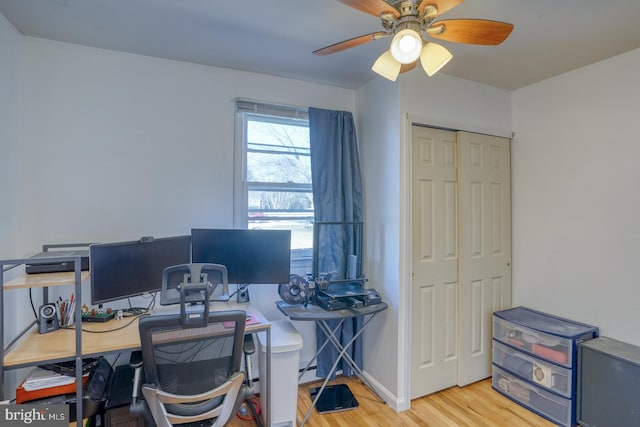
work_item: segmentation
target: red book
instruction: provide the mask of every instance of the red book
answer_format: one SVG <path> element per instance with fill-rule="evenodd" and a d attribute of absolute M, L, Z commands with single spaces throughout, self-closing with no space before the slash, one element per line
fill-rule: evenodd
<path fill-rule="evenodd" d="M 559 349 L 548 347 L 538 344 L 532 344 L 532 352 L 535 354 L 547 359 L 560 363 L 566 364 L 568 361 L 567 349 L 564 347 L 560 347 Z"/>

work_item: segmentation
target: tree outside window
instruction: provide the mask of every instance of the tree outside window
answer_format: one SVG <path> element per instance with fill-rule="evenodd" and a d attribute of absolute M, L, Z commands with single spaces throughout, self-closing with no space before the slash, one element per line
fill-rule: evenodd
<path fill-rule="evenodd" d="M 313 241 L 313 224 L 314 215 L 311 179 L 310 153 L 308 119 L 285 117 L 277 115 L 242 112 L 244 175 L 246 198 L 246 221 L 249 229 L 287 229 L 292 231 L 292 258 L 310 258 Z"/>

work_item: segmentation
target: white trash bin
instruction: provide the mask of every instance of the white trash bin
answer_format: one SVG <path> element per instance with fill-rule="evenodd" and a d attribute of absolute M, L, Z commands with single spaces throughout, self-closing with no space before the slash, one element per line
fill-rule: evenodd
<path fill-rule="evenodd" d="M 300 351 L 303 346 L 302 338 L 291 322 L 286 320 L 271 321 L 271 383 L 269 396 L 271 403 L 271 423 L 272 427 L 296 426 L 296 412 L 298 393 L 298 379 Z M 266 396 L 266 381 L 262 381 L 263 375 L 266 371 L 266 333 L 258 333 L 259 348 L 260 396 Z"/>

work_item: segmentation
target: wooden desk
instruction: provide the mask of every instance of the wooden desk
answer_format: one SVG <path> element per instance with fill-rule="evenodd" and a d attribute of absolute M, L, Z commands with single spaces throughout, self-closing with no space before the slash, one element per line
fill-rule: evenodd
<path fill-rule="evenodd" d="M 45 334 L 39 334 L 34 326 L 5 356 L 4 365 L 5 369 L 16 368 L 38 364 L 52 363 L 75 358 L 75 328 L 61 329 Z M 83 322 L 82 327 L 82 357 L 88 357 L 116 352 L 140 349 L 140 341 L 138 329 L 138 319 L 126 318 L 122 320 L 113 320 L 102 323 L 93 323 Z M 100 333 L 93 333 L 88 331 L 100 331 Z M 123 328 L 118 330 L 112 329 Z"/>
<path fill-rule="evenodd" d="M 27 288 L 36 288 L 73 285 L 75 282 L 74 272 L 61 272 L 59 273 L 31 274 L 21 275 L 3 284 L 4 291 L 5 290 Z M 89 278 L 90 274 L 87 270 L 80 273 L 81 281 L 83 282 Z"/>
<path fill-rule="evenodd" d="M 39 334 L 35 326 L 12 347 L 4 356 L 4 369 L 11 369 L 74 359 L 76 353 L 75 344 L 75 328 L 61 329 L 45 334 Z M 140 349 L 140 340 L 138 326 L 139 317 L 126 317 L 121 320 L 113 319 L 103 323 L 82 322 L 82 357 L 89 357 Z M 271 379 L 271 346 L 270 323 L 259 310 L 250 304 L 240 304 L 233 302 L 216 302 L 211 307 L 211 311 L 232 310 L 244 310 L 260 321 L 246 326 L 246 333 L 258 333 L 263 332 L 267 334 L 266 367 L 265 379 L 268 385 Z M 266 426 L 270 425 L 270 396 L 264 396 L 264 414 Z M 177 309 L 173 306 L 158 307 L 152 314 L 162 314 L 175 313 Z"/>
<path fill-rule="evenodd" d="M 61 329 L 45 334 L 39 334 L 34 327 L 5 354 L 4 363 L 5 370 L 73 359 L 75 355 L 75 328 Z M 82 322 L 82 356 L 87 357 L 140 349 L 140 341 L 138 329 L 138 318 L 126 317 L 121 320 L 112 319 L 106 322 Z M 216 303 L 211 307 L 212 311 L 239 309 L 250 313 L 260 320 L 259 324 L 247 325 L 246 329 L 247 333 L 261 332 L 270 328 L 270 323 L 255 307 L 249 304 L 227 303 Z M 161 307 L 152 314 L 173 313 L 174 309 Z"/>

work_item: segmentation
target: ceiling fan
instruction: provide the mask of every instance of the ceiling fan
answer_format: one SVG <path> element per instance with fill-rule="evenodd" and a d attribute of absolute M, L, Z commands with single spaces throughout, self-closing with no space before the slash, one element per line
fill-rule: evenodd
<path fill-rule="evenodd" d="M 315 55 L 327 55 L 355 47 L 385 37 L 393 37 L 389 50 L 385 51 L 373 64 L 372 70 L 390 80 L 395 81 L 399 74 L 414 69 L 419 59 L 427 75 L 431 76 L 439 70 L 452 58 L 452 54 L 443 46 L 427 39 L 430 37 L 451 42 L 484 45 L 498 45 L 506 39 L 514 28 L 512 24 L 497 21 L 478 19 L 453 19 L 436 21 L 437 17 L 463 2 L 462 0 L 337 0 L 353 8 L 380 18 L 384 31 L 375 32 L 339 42 L 314 51 Z"/>

